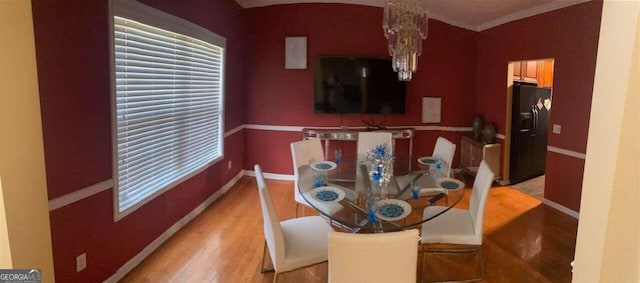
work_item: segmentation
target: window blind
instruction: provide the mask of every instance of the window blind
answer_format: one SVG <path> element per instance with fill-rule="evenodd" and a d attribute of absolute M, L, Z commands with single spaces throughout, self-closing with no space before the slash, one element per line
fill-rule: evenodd
<path fill-rule="evenodd" d="M 173 185 L 222 155 L 222 110 L 223 48 L 204 41 L 114 15 L 114 44 L 116 140 L 117 172 L 116 185 L 120 213 Z"/>

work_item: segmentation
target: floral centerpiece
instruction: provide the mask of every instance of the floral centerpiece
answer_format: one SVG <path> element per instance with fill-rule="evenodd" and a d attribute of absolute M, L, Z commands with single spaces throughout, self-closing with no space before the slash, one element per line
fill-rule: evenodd
<path fill-rule="evenodd" d="M 367 199 L 366 204 L 369 221 L 377 222 L 378 218 L 375 214 L 378 208 L 377 202 L 377 198 L 381 197 L 382 190 L 387 182 L 389 182 L 393 173 L 393 162 L 394 158 L 392 153 L 387 144 L 382 144 L 376 146 L 365 153 L 365 162 L 366 162 L 370 180 L 371 187 L 367 188 Z"/>
<path fill-rule="evenodd" d="M 369 175 L 372 181 L 377 182 L 388 182 L 393 172 L 393 156 L 387 145 L 388 144 L 381 144 L 372 149 L 367 151 L 365 157 L 368 163 Z"/>

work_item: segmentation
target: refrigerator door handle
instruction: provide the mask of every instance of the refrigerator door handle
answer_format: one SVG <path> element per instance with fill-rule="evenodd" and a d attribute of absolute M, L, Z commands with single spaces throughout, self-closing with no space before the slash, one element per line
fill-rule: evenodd
<path fill-rule="evenodd" d="M 532 128 L 530 132 L 530 135 L 535 137 L 537 129 L 538 125 L 538 112 L 535 105 L 532 105 L 532 110 L 531 108 L 532 116 Z"/>

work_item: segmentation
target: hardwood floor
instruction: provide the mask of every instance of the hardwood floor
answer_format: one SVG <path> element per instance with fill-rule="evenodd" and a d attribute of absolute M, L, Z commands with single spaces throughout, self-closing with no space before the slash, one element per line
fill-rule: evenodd
<path fill-rule="evenodd" d="M 251 177 L 243 177 L 234 187 L 178 232 L 126 276 L 121 282 L 272 282 L 274 272 L 262 274 L 259 270 L 264 240 L 261 213 L 255 180 Z M 508 187 L 493 187 L 488 198 L 485 215 L 482 254 L 485 273 L 485 282 L 571 282 L 571 262 L 574 254 L 577 228 L 577 220 L 543 204 L 539 200 Z M 423 273 L 424 282 L 459 276 L 466 276 L 474 271 L 469 268 L 475 258 L 467 256 L 426 254 L 425 258 L 427 267 Z M 267 180 L 280 220 L 294 218 L 293 182 Z M 278 282 L 327 282 L 327 263 L 278 275 Z M 468 194 L 459 206 L 464 207 L 468 202 Z M 309 209 L 305 208 L 306 215 L 315 214 Z"/>

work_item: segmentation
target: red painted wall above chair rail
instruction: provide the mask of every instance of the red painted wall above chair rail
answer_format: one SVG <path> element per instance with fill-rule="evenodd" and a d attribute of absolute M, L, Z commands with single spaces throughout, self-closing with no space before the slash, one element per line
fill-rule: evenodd
<path fill-rule="evenodd" d="M 313 87 L 312 70 L 284 70 L 284 37 L 305 35 L 308 39 L 308 60 L 311 65 L 314 58 L 321 55 L 388 57 L 386 41 L 381 30 L 382 8 L 340 4 L 314 4 L 280 5 L 244 10 L 233 0 L 187 1 L 141 0 L 146 3 L 215 31 L 228 38 L 225 108 L 225 128 L 229 130 L 243 124 L 261 124 L 283 126 L 361 126 L 363 119 L 387 120 L 386 125 L 420 125 L 420 98 L 426 96 L 443 97 L 442 126 L 468 127 L 475 112 L 483 113 L 487 121 L 497 122 L 499 131 L 503 132 L 506 63 L 510 60 L 556 57 L 554 109 L 566 109 L 562 114 L 552 115 L 552 120 L 563 124 L 563 136 L 552 136 L 552 145 L 577 151 L 584 151 L 588 123 L 601 9 L 601 2 L 593 1 L 511 23 L 478 33 L 462 29 L 434 20 L 430 20 L 430 33 L 424 44 L 418 70 L 407 90 L 407 114 L 387 116 L 314 114 L 312 107 Z M 111 145 L 109 96 L 108 1 L 32 0 L 43 124 L 47 180 L 50 200 L 111 178 Z M 50 212 L 57 281 L 103 281 L 154 239 L 233 177 L 239 169 L 227 170 L 225 160 L 161 196 L 119 222 L 113 223 L 111 192 L 107 191 Z M 247 169 L 259 162 L 267 172 L 291 174 L 289 142 L 300 138 L 299 133 L 247 130 L 226 138 L 224 157 Z M 548 167 L 563 166 L 568 170 L 555 170 L 549 177 L 549 198 L 572 209 L 578 210 L 582 162 L 551 154 Z M 417 135 L 414 156 L 430 155 L 436 137 L 441 134 L 459 144 L 460 132 L 421 131 Z M 74 257 L 87 251 L 89 265 L 84 273 L 75 273 Z"/>
<path fill-rule="evenodd" d="M 407 86 L 407 109 L 404 115 L 315 114 L 313 110 L 314 85 L 313 78 L 313 60 L 319 56 L 357 56 L 379 58 L 389 58 L 387 44 L 381 27 L 383 10 L 378 7 L 338 4 L 298 4 L 294 5 L 279 5 L 248 9 L 247 63 L 246 70 L 247 124 L 286 126 L 365 126 L 362 120 L 386 121 L 384 126 L 401 126 L 434 125 L 421 123 L 421 97 L 442 97 L 442 122 L 436 125 L 456 127 L 470 127 L 475 107 L 475 88 L 476 32 L 459 28 L 434 20 L 429 21 L 429 36 L 423 43 L 423 51 L 420 57 L 418 70 Z M 265 172 L 292 174 L 291 165 L 283 166 L 281 162 L 290 162 L 290 154 L 288 144 L 302 137 L 301 133 L 293 134 L 274 131 L 247 131 L 248 151 L 244 166 L 248 169 L 259 162 Z M 284 44 L 286 36 L 306 36 L 308 43 L 307 70 L 285 70 L 284 65 Z M 459 143 L 461 132 L 454 132 L 454 142 Z M 433 143 L 431 147 L 419 152 L 431 154 Z M 260 149 L 251 149 L 252 144 L 260 145 Z M 437 131 L 422 135 L 437 136 Z M 279 159 L 268 158 L 272 156 L 283 156 Z"/>
<path fill-rule="evenodd" d="M 499 133 L 505 133 L 505 117 L 507 66 L 509 61 L 554 58 L 553 103 L 551 113 L 551 123 L 562 124 L 562 135 L 549 134 L 549 145 L 584 153 L 586 149 L 586 142 L 589 120 L 599 34 L 602 1 L 590 1 L 584 3 L 505 24 L 479 33 L 477 43 L 477 73 L 476 110 L 485 116 L 485 121 L 495 122 Z"/>
<path fill-rule="evenodd" d="M 507 65 L 509 61 L 549 58 L 555 59 L 550 124 L 559 124 L 563 127 L 561 134 L 552 134 L 550 126 L 548 145 L 581 153 L 586 153 L 586 147 L 597 52 L 602 8 L 602 1 L 590 1 L 584 3 L 553 11 L 509 23 L 480 32 L 478 36 L 476 111 L 485 116 L 485 121 L 495 122 L 499 133 L 505 133 L 505 120 Z M 547 152 L 545 198 L 578 212 L 581 194 L 583 159 Z"/>
<path fill-rule="evenodd" d="M 34 0 L 32 3 L 42 118 L 47 184 L 49 199 L 60 197 L 112 178 L 109 44 L 108 1 Z M 56 280 L 60 282 L 101 282 L 113 275 L 126 263 L 140 252 L 150 243 L 226 184 L 240 171 L 244 152 L 244 134 L 239 132 L 225 138 L 224 159 L 159 196 L 119 221 L 114 223 L 112 190 L 108 189 L 50 212 L 53 253 Z M 244 31 L 243 10 L 234 0 L 190 1 L 144 1 L 157 8 L 194 22 L 227 38 L 227 61 L 225 83 L 225 127 L 227 131 L 244 124 Z M 86 252 L 87 268 L 81 272 L 75 272 L 75 257 Z M 231 170 L 227 169 L 227 160 L 232 160 L 234 165 Z"/>
<path fill-rule="evenodd" d="M 279 5 L 248 9 L 247 56 L 246 79 L 247 105 L 247 123 L 252 124 L 312 126 L 339 126 L 343 124 L 351 126 L 364 126 L 361 120 L 369 119 L 371 115 L 360 115 L 314 114 L 313 109 L 313 60 L 319 56 L 357 56 L 379 58 L 389 58 L 387 43 L 382 30 L 382 8 L 342 4 L 297 4 L 293 5 Z M 423 43 L 423 51 L 420 57 L 418 70 L 407 87 L 407 113 L 403 115 L 374 116 L 377 121 L 386 120 L 386 125 L 421 125 L 421 96 L 434 96 L 443 98 L 442 126 L 469 126 L 473 116 L 475 84 L 475 49 L 476 33 L 430 19 L 429 36 Z M 307 70 L 285 70 L 284 65 L 284 44 L 286 36 L 306 36 L 308 41 Z"/>

